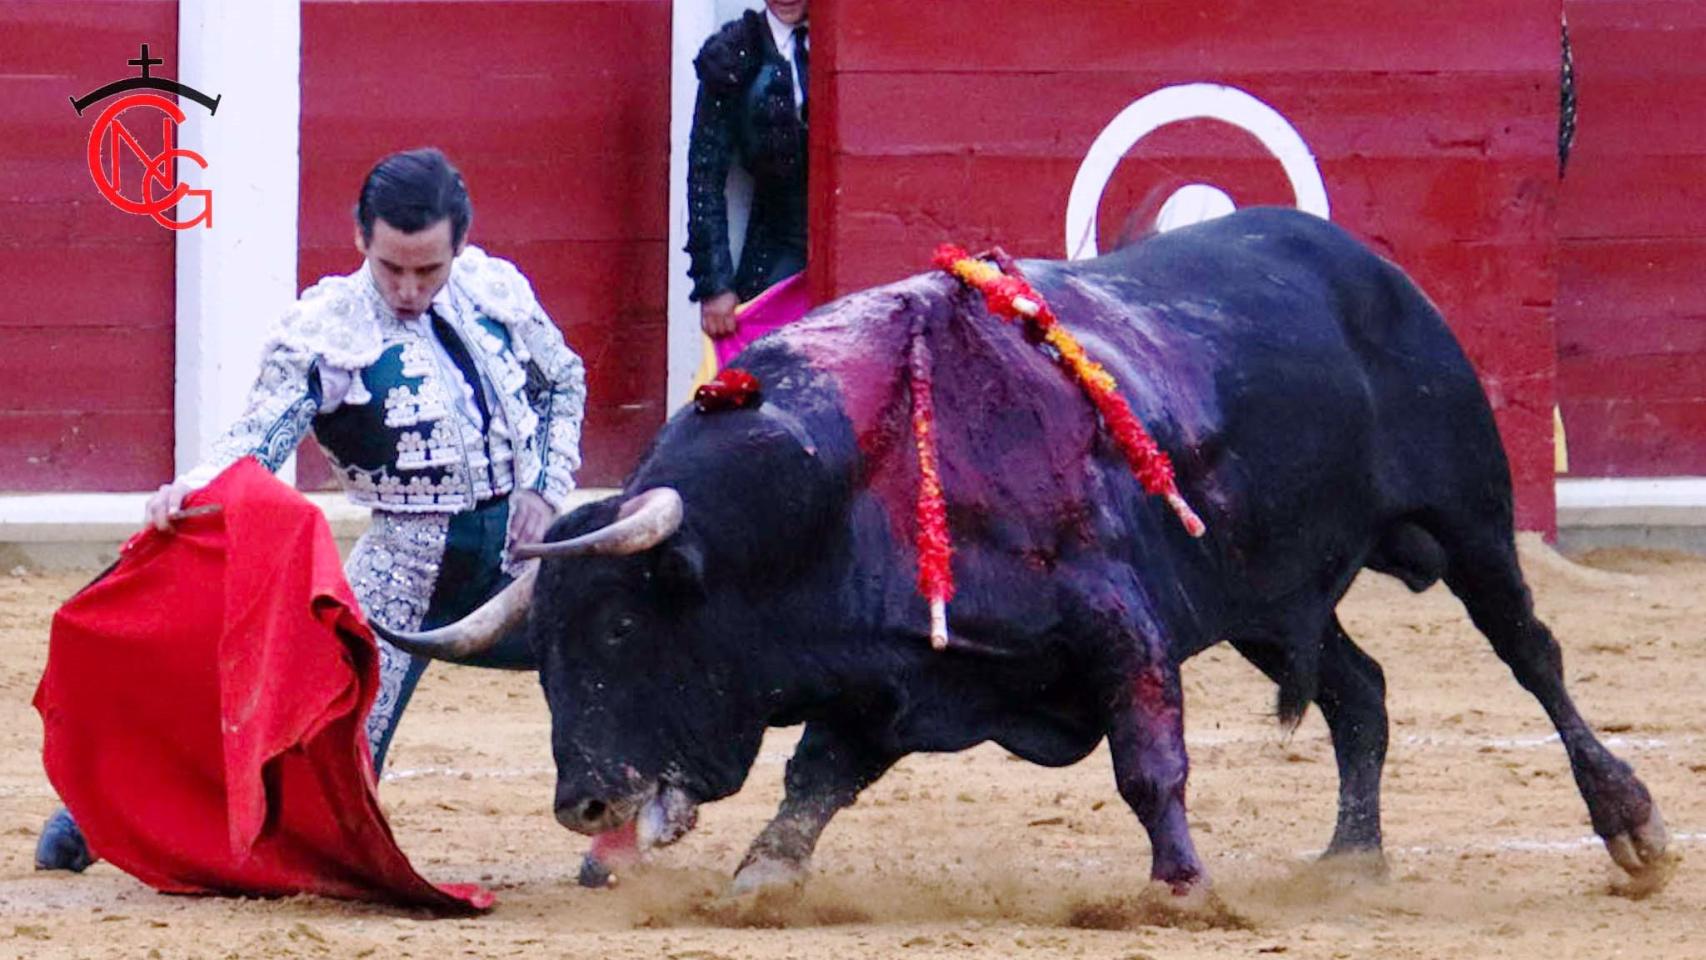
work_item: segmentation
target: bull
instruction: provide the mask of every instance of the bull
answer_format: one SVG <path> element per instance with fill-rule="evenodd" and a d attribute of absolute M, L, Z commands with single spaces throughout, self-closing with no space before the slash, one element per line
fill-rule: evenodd
<path fill-rule="evenodd" d="M 1380 783 L 1389 738 L 1382 668 L 1349 637 L 1334 609 L 1361 569 L 1392 575 L 1419 592 L 1442 579 L 1557 730 L 1595 830 L 1625 872 L 1652 877 L 1666 858 L 1667 830 L 1647 788 L 1597 738 L 1565 690 L 1559 645 L 1536 614 L 1514 550 L 1511 477 L 1492 414 L 1476 374 L 1436 308 L 1401 271 L 1328 222 L 1292 211 L 1257 208 L 1171 232 L 1084 262 L 1021 261 L 1021 267 L 1173 458 L 1180 487 L 1209 525 L 1206 537 L 1191 539 L 1160 500 L 1145 494 L 1076 387 L 1017 329 L 989 316 L 978 295 L 935 273 L 844 297 L 749 348 L 738 362 L 763 382 L 762 406 L 708 415 L 683 410 L 665 424 L 619 496 L 581 507 L 552 525 L 537 569 L 461 624 L 393 640 L 418 653 L 452 659 L 475 655 L 525 618 L 551 713 L 558 821 L 590 835 L 635 822 L 652 842 L 682 833 L 698 805 L 736 793 L 753 765 L 766 727 L 804 723 L 777 815 L 755 839 L 735 875 L 737 890 L 798 879 L 828 821 L 906 754 L 963 750 L 987 740 L 1042 766 L 1071 765 L 1107 740 L 1116 786 L 1149 835 L 1153 878 L 1184 894 L 1207 879 L 1188 830 L 1180 664 L 1224 640 L 1277 682 L 1280 719 L 1293 725 L 1312 702 L 1328 723 L 1340 777 L 1337 819 L 1325 855 L 1381 854 Z M 933 355 L 942 478 L 955 546 L 951 645 L 939 653 L 927 641 L 929 615 L 914 583 L 912 506 L 918 471 L 907 423 L 910 337 L 924 336 Z"/>

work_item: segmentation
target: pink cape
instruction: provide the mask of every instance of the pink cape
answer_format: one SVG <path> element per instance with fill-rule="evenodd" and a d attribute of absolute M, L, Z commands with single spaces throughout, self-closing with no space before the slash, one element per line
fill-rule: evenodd
<path fill-rule="evenodd" d="M 465 913 L 489 909 L 495 898 L 477 885 L 436 886 L 419 876 L 396 844 L 379 805 L 363 722 L 378 689 L 375 641 L 343 576 L 335 543 L 320 511 L 253 461 L 245 458 L 185 504 L 221 504 L 222 512 L 183 520 L 170 535 L 148 530 L 130 539 L 113 569 L 64 604 L 53 619 L 48 662 L 34 701 L 45 727 L 43 758 L 48 777 L 82 828 L 94 853 L 163 892 L 274 896 L 308 893 Z"/>
<path fill-rule="evenodd" d="M 730 360 L 756 339 L 803 316 L 811 308 L 803 270 L 778 282 L 737 308 L 737 328 L 731 335 L 714 339 L 717 365 L 719 369 L 726 367 Z"/>

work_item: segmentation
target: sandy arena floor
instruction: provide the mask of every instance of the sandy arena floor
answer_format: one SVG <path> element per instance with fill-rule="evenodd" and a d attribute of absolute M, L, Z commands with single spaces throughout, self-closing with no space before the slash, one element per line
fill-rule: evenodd
<path fill-rule="evenodd" d="M 1386 666 L 1394 728 L 1384 796 L 1391 875 L 1385 883 L 1326 877 L 1308 863 L 1332 830 L 1336 777 L 1326 729 L 1314 711 L 1290 739 L 1274 728 L 1271 685 L 1224 647 L 1187 665 L 1193 825 L 1222 907 L 1181 918 L 1156 909 L 1144 893 L 1149 855 L 1143 832 L 1114 791 L 1105 750 L 1064 771 L 1016 763 L 996 748 L 908 759 L 831 825 L 817 854 L 816 875 L 799 905 L 762 911 L 722 899 L 724 880 L 778 800 L 783 763 L 798 730 L 774 731 L 743 794 L 703 810 L 699 830 L 613 892 L 585 892 L 573 882 L 585 841 L 553 823 L 547 711 L 531 676 L 441 667 L 429 673 L 401 730 L 383 792 L 399 841 L 425 875 L 441 881 L 482 880 L 500 894 L 494 914 L 456 921 L 314 898 L 269 901 L 161 896 L 104 863 L 79 876 L 35 874 L 31 858 L 37 827 L 55 803 L 40 767 L 40 723 L 29 703 L 43 663 L 50 612 L 88 576 L 0 576 L 0 957 L 251 958 L 314 957 L 637 957 L 679 959 L 868 957 L 1183 958 L 1273 955 L 1291 958 L 1706 958 L 1706 716 L 1706 561 L 1632 552 L 1600 552 L 1580 567 L 1528 543 L 1525 562 L 1543 614 L 1564 643 L 1569 680 L 1584 712 L 1643 776 L 1664 810 L 1684 860 L 1667 890 L 1641 900 L 1617 891 L 1618 874 L 1592 833 L 1560 748 L 1536 703 L 1518 687 L 1443 587 L 1412 597 L 1394 582 L 1367 574 L 1341 608 L 1349 631 Z"/>

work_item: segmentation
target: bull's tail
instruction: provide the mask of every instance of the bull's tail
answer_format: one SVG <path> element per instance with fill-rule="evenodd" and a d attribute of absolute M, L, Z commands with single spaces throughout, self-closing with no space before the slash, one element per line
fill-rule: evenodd
<path fill-rule="evenodd" d="M 1278 689 L 1276 710 L 1278 719 L 1283 732 L 1289 735 L 1295 731 L 1301 722 L 1309 706 L 1317 695 L 1318 677 L 1312 672 L 1306 677 L 1292 676 L 1282 683 Z"/>
<path fill-rule="evenodd" d="M 1286 645 L 1285 669 L 1283 673 L 1274 678 L 1277 682 L 1276 714 L 1283 732 L 1288 735 L 1294 732 L 1301 722 L 1310 704 L 1316 700 L 1319 684 L 1321 645 L 1317 637 L 1299 638 Z"/>
<path fill-rule="evenodd" d="M 1311 703 L 1315 702 L 1319 693 L 1322 652 L 1321 631 L 1304 624 L 1286 625 L 1272 624 L 1270 629 L 1254 635 L 1232 638 L 1231 642 L 1238 651 L 1277 685 L 1276 715 L 1283 732 L 1288 735 L 1296 730 Z"/>

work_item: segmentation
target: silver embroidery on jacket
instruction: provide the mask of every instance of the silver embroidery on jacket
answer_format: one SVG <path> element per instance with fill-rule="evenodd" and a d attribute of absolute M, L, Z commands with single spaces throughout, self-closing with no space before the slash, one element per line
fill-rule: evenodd
<path fill-rule="evenodd" d="M 369 618 L 390 629 L 410 631 L 419 629 L 433 594 L 446 545 L 450 517 L 445 514 L 403 514 L 375 511 L 369 528 L 359 539 L 345 564 L 345 573 L 363 610 Z M 380 638 L 379 688 L 366 724 L 369 743 L 377 743 L 394 722 L 404 679 L 413 658 Z"/>
<path fill-rule="evenodd" d="M 308 386 L 315 366 L 354 373 L 342 402 L 356 405 L 372 402 L 359 374 L 390 346 L 402 342 L 404 375 L 426 378 L 419 393 L 403 387 L 382 398 L 387 421 L 396 426 L 419 426 L 393 469 L 365 475 L 347 468 L 338 470 L 352 501 L 379 509 L 418 512 L 456 512 L 516 486 L 535 490 L 559 508 L 574 486 L 586 392 L 583 364 L 539 305 L 530 284 L 514 265 L 470 245 L 454 260 L 448 292 L 453 307 L 448 318 L 463 338 L 498 399 L 486 437 L 463 419 L 454 424 L 482 441 L 467 444 L 467 461 L 456 485 L 442 481 L 430 490 L 396 474 L 415 466 L 419 443 L 426 443 L 431 462 L 449 458 L 448 444 L 436 443 L 433 435 L 461 404 L 447 402 L 431 347 L 419 334 L 406 330 L 387 309 L 366 268 L 345 276 L 327 277 L 308 289 L 269 334 L 262 367 L 243 414 L 215 444 L 213 456 L 195 471 L 202 483 L 243 455 L 254 455 L 276 470 L 309 431 L 316 411 Z M 510 331 L 509 345 L 471 318 L 484 316 Z M 529 389 L 530 369 L 538 372 L 539 387 Z"/>

